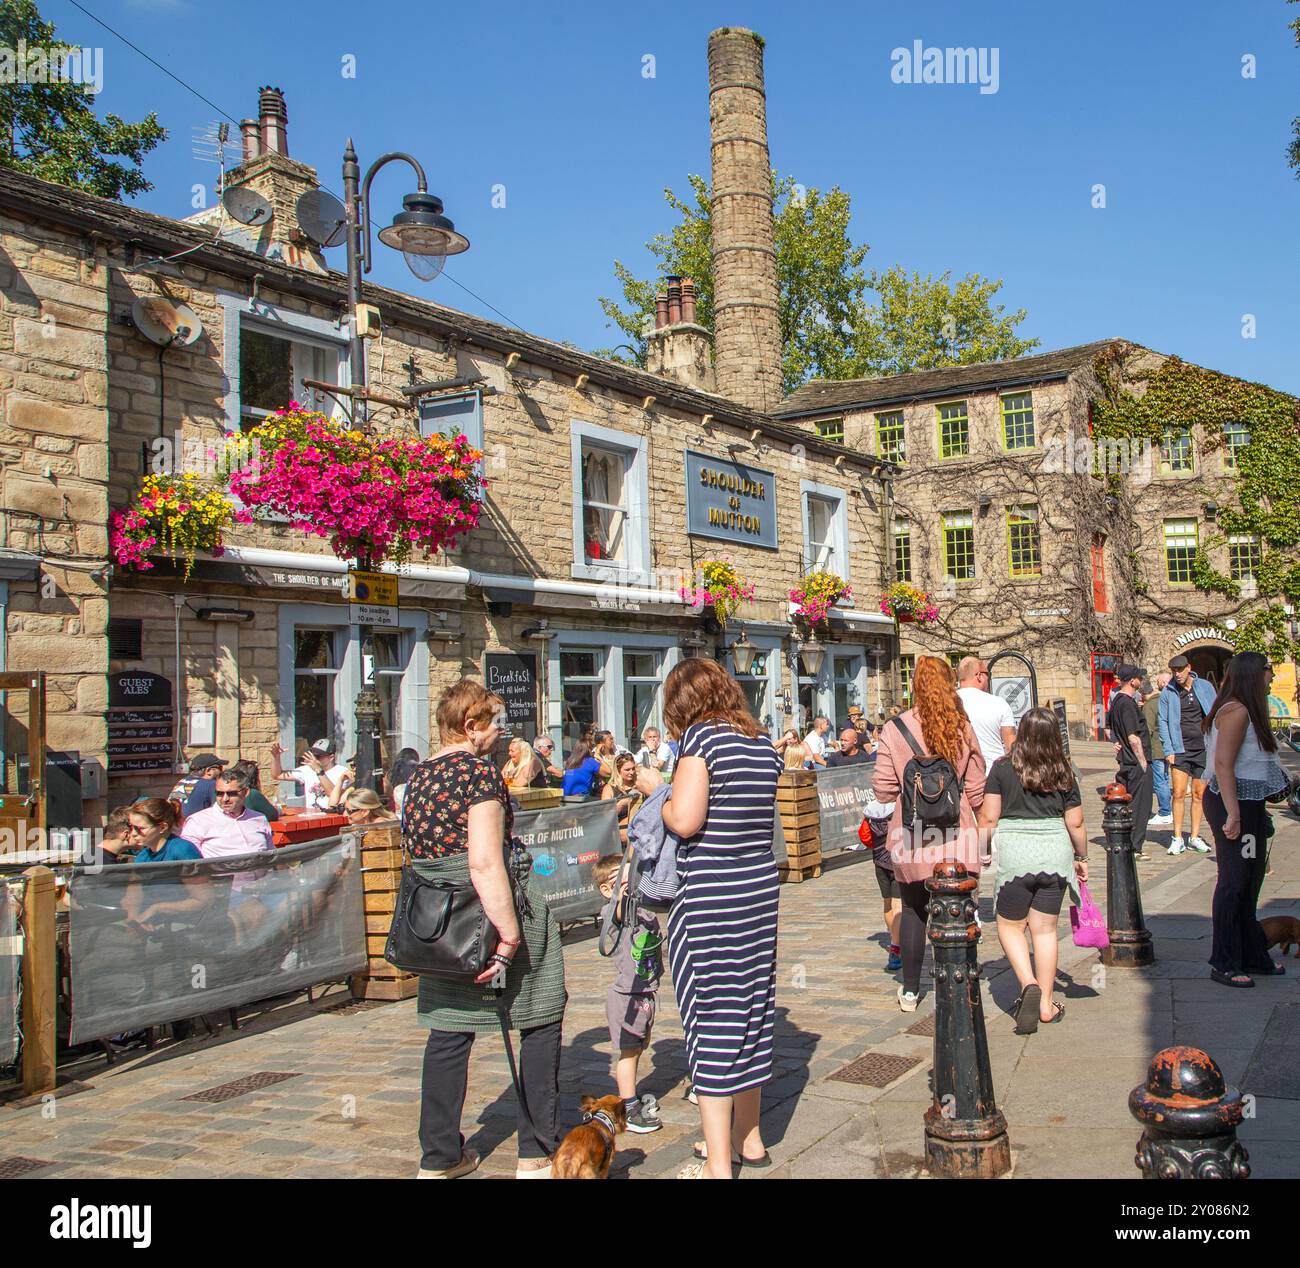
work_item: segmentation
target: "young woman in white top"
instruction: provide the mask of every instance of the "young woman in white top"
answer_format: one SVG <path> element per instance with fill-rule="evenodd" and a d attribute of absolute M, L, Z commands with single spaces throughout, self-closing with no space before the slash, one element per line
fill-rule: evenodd
<path fill-rule="evenodd" d="M 1264 933 L 1257 920 L 1256 908 L 1266 869 L 1267 842 L 1274 829 L 1265 802 L 1291 786 L 1277 753 L 1277 742 L 1268 724 L 1267 695 L 1274 674 L 1266 657 L 1256 652 L 1241 652 L 1230 660 L 1221 690 L 1202 726 L 1207 733 L 1206 760 L 1208 775 L 1202 810 L 1215 838 L 1218 879 L 1213 899 L 1212 978 L 1225 986 L 1247 988 L 1255 986 L 1253 975 L 1279 975 L 1286 970 L 1270 958 Z"/>

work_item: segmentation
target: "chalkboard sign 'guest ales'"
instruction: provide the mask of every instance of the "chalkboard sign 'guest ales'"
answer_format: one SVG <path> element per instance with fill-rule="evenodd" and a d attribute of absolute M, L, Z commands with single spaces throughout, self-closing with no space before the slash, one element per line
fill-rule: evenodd
<path fill-rule="evenodd" d="M 485 652 L 484 657 L 484 682 L 487 689 L 505 702 L 509 727 L 512 733 L 530 742 L 535 735 L 539 704 L 538 659 L 537 653 Z"/>

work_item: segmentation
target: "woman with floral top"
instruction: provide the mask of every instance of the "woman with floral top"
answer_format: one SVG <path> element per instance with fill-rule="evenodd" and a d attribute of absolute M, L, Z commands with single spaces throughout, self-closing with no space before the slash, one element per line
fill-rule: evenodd
<path fill-rule="evenodd" d="M 418 1178 L 455 1178 L 476 1169 L 480 1158 L 465 1146 L 460 1127 L 471 1047 L 476 1033 L 498 1030 L 498 1008 L 504 1008 L 511 1026 L 521 1031 L 519 1070 L 522 1092 L 539 1138 L 530 1127 L 520 1102 L 517 1178 L 550 1178 L 550 1151 L 558 1129 L 558 1080 L 562 1021 L 566 1000 L 563 959 L 558 928 L 535 875 L 526 874 L 522 914 L 516 910 L 507 863 L 513 832 L 513 814 L 505 781 L 489 757 L 501 736 L 505 711 L 503 702 L 474 680 L 462 680 L 445 689 L 437 704 L 437 720 L 443 746 L 411 774 L 404 798 L 403 841 L 416 871 L 427 878 L 473 885 L 498 938 L 496 962 L 471 983 L 422 977 L 419 984 L 417 1018 L 431 1029 L 424 1058 L 420 1124 L 421 1162 Z M 499 995 L 488 986 L 501 964 L 505 960 L 505 986 Z"/>

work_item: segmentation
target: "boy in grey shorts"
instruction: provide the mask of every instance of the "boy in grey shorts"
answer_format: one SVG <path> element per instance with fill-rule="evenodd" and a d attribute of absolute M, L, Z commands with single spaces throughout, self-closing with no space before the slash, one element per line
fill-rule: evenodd
<path fill-rule="evenodd" d="M 634 925 L 623 930 L 613 957 L 616 976 L 607 993 L 606 1006 L 617 1089 L 626 1106 L 628 1131 L 645 1134 L 661 1129 L 656 1099 L 648 1093 L 638 1098 L 636 1087 L 639 1058 L 649 1044 L 656 1010 L 657 991 L 662 972 L 663 936 L 656 914 L 639 907 Z M 614 891 L 622 856 L 615 854 L 599 858 L 592 872 L 601 895 L 608 901 L 601 920 L 610 903 L 623 901 L 624 893 L 615 898 Z"/>

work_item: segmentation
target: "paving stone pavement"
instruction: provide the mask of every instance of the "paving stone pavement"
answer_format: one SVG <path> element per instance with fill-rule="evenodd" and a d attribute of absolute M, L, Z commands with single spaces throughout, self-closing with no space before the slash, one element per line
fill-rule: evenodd
<path fill-rule="evenodd" d="M 337 991 L 320 1000 L 275 1007 L 217 1035 L 164 1046 L 108 1067 L 96 1060 L 74 1070 L 92 1089 L 24 1109 L 0 1108 L 0 1155 L 44 1160 L 30 1177 L 410 1177 L 419 1163 L 415 1136 L 423 1039 L 411 1001 L 344 1013 L 329 1012 L 347 996 Z M 1153 1053 L 1173 1041 L 1204 1047 L 1233 1082 L 1242 1080 L 1275 1006 L 1299 1002 L 1300 961 L 1285 978 L 1261 979 L 1254 991 L 1228 991 L 1208 979 L 1209 911 L 1216 868 L 1202 855 L 1166 856 L 1167 831 L 1154 833 L 1140 875 L 1158 963 L 1145 970 L 1102 970 L 1095 952 L 1073 947 L 1063 914 L 1059 990 L 1069 1015 L 1031 1037 L 1016 1037 L 1007 1012 L 1017 988 L 996 939 L 990 876 L 982 884 L 984 1008 L 996 1095 L 1009 1124 L 1015 1177 L 1133 1177 L 1137 1129 L 1126 1103 Z M 901 1015 L 894 1000 L 898 977 L 884 972 L 882 905 L 869 861 L 859 854 L 844 856 L 818 879 L 782 887 L 775 1079 L 765 1089 L 763 1130 L 776 1166 L 743 1178 L 912 1177 L 921 1170 L 932 1039 L 906 1032 L 932 1012 L 927 985 L 918 1014 Z M 622 1136 L 613 1174 L 633 1178 L 673 1176 L 687 1161 L 699 1131 L 698 1112 L 686 1099 L 685 1048 L 670 981 L 664 980 L 653 1049 L 643 1068 L 642 1089 L 659 1097 L 665 1129 L 650 1136 Z M 571 932 L 566 951 L 569 992 L 561 1086 L 564 1126 L 577 1122 L 579 1096 L 612 1092 L 603 999 L 609 973 L 588 928 Z M 476 1178 L 513 1175 L 515 1103 L 500 1037 L 481 1036 L 474 1046 L 463 1124 L 469 1143 L 485 1157 Z M 1241 1133 L 1258 1176 L 1300 1175 L 1300 1101 L 1259 1097 Z M 1260 910 L 1300 915 L 1300 822 L 1281 812 Z M 917 1058 L 917 1064 L 884 1089 L 831 1081 L 827 1077 L 867 1050 Z M 1076 746 L 1091 838 L 1100 842 L 1100 789 L 1110 772 L 1103 746 Z M 184 1100 L 194 1093 L 264 1070 L 298 1076 L 219 1103 Z M 1104 852 L 1093 844 L 1094 892 L 1104 907 Z"/>

